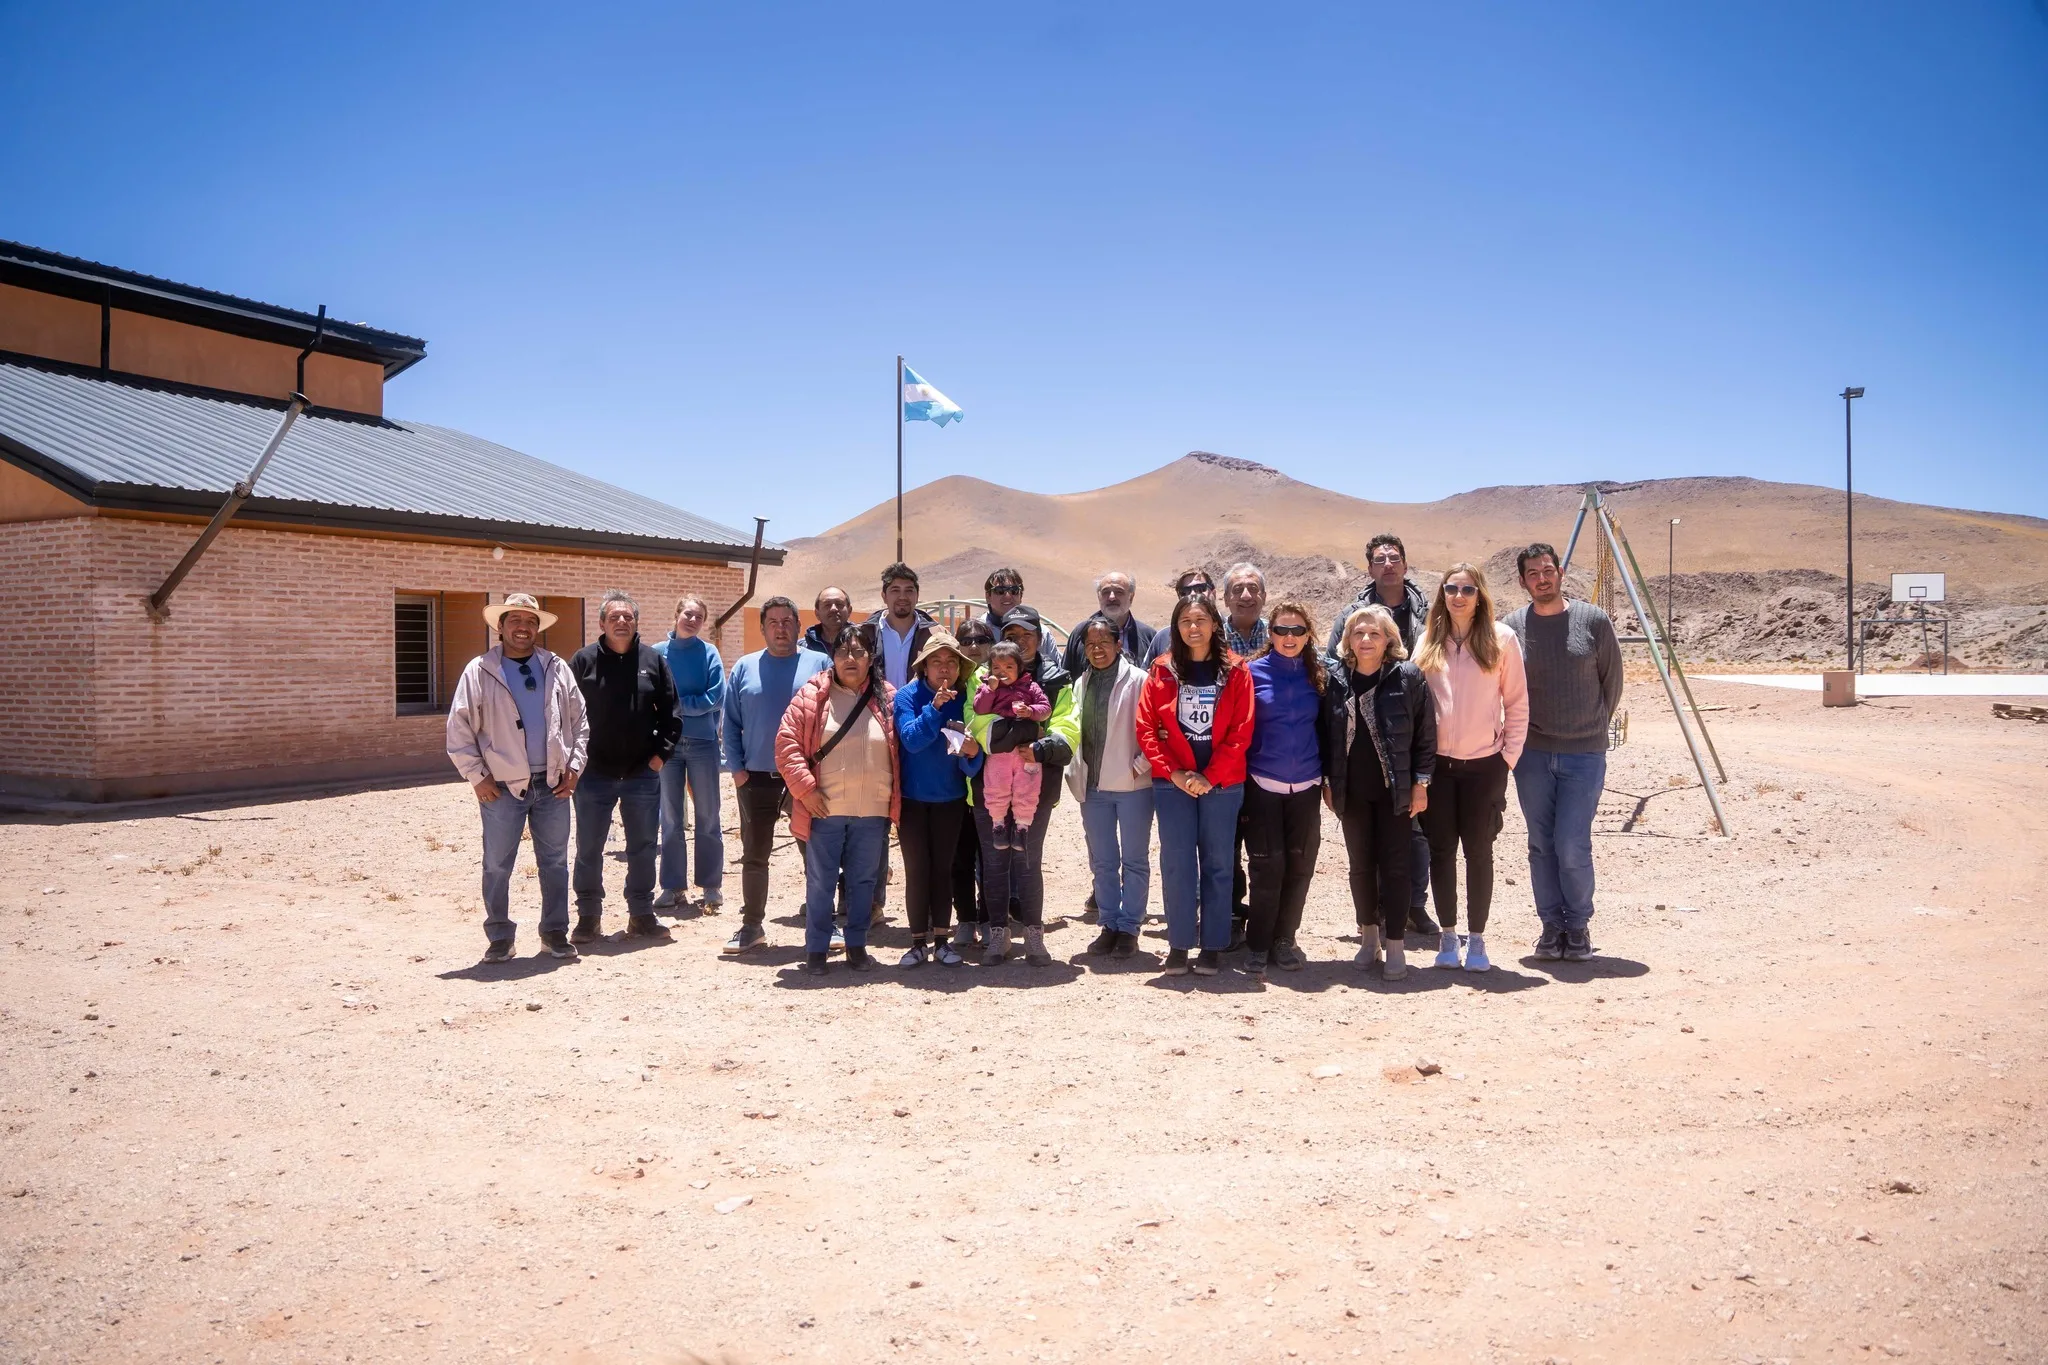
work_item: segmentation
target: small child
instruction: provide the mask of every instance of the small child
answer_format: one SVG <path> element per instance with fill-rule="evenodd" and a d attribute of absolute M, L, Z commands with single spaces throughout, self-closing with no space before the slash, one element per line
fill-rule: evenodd
<path fill-rule="evenodd" d="M 989 676 L 978 690 L 973 704 L 976 714 L 993 716 L 983 781 L 985 800 L 994 828 L 993 841 L 998 850 L 1023 846 L 1022 830 L 1030 826 L 1036 812 L 1040 791 L 1040 766 L 1031 757 L 1031 746 L 1040 736 L 1040 724 L 1050 716 L 1051 705 L 1042 689 L 1025 671 L 1020 647 L 1005 640 L 993 646 L 988 661 Z"/>

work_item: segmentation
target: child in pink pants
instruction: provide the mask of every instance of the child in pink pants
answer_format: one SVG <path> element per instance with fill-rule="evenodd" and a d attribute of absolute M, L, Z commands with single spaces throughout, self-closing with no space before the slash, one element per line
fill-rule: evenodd
<path fill-rule="evenodd" d="M 974 712 L 994 717 L 983 778 L 984 799 L 992 823 L 995 848 L 1022 847 L 1024 835 L 1035 816 L 1040 793 L 1041 767 L 1031 757 L 1031 746 L 1040 736 L 1040 724 L 1050 716 L 1051 704 L 1042 689 L 1024 670 L 1022 653 L 1016 645 L 1006 641 L 993 646 L 989 662 L 989 676 L 975 694 Z"/>

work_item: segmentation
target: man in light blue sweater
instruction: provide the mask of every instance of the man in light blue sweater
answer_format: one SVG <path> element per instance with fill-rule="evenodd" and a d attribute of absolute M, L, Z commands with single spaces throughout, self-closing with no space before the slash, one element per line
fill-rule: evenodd
<path fill-rule="evenodd" d="M 733 955 L 765 944 L 764 920 L 769 882 L 769 859 L 776 827 L 787 792 L 775 758 L 776 736 L 791 699 L 803 684 L 832 665 L 825 655 L 799 648 L 800 619 L 794 603 L 784 596 L 768 598 L 759 611 L 766 648 L 739 659 L 726 681 L 723 710 L 723 765 L 735 782 L 742 841 L 743 922 L 723 949 Z"/>
<path fill-rule="evenodd" d="M 695 885 L 701 890 L 706 913 L 721 908 L 724 853 L 720 807 L 720 729 L 726 677 L 719 653 L 699 635 L 709 615 L 702 598 L 686 594 L 677 603 L 673 632 L 663 648 L 676 689 L 682 731 L 672 759 L 662 768 L 659 873 L 660 890 L 654 908 L 672 910 L 684 902 L 689 870 L 686 810 L 695 823 Z"/>

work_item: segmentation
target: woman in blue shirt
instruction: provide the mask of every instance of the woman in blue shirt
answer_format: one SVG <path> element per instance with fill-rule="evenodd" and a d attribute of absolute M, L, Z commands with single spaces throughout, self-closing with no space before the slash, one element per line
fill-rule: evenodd
<path fill-rule="evenodd" d="M 1309 610 L 1292 600 L 1274 607 L 1267 619 L 1268 643 L 1248 666 L 1253 685 L 1254 723 L 1247 761 L 1244 809 L 1248 872 L 1247 975 L 1262 980 L 1269 964 L 1298 971 L 1307 961 L 1295 943 L 1320 845 L 1326 728 L 1322 721 L 1329 689 Z"/>
<path fill-rule="evenodd" d="M 935 959 L 943 965 L 960 966 L 962 959 L 948 938 L 953 898 L 953 867 L 962 821 L 969 819 L 967 779 L 980 771 L 984 761 L 980 748 L 965 728 L 965 698 L 973 694 L 975 669 L 951 634 L 935 628 L 911 666 L 912 680 L 894 696 L 895 726 L 899 745 L 902 783 L 898 835 L 904 863 L 906 910 L 913 942 L 898 964 L 910 969 Z"/>

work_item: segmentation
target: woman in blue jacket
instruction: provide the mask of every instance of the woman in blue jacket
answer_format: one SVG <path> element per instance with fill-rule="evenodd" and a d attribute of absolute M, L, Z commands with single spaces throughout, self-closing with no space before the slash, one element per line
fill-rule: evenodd
<path fill-rule="evenodd" d="M 1307 606 L 1289 600 L 1274 607 L 1268 619 L 1268 644 L 1249 664 L 1254 694 L 1254 728 L 1247 758 L 1244 816 L 1249 882 L 1246 974 L 1263 979 L 1269 964 L 1298 971 L 1307 961 L 1295 943 L 1320 847 L 1329 710 L 1337 694 L 1329 683 Z"/>
<path fill-rule="evenodd" d="M 912 679 L 894 696 L 895 724 L 900 750 L 902 789 L 897 833 L 905 868 L 905 894 L 912 945 L 898 964 L 910 969 L 935 959 L 948 967 L 963 962 L 949 938 L 953 896 L 953 867 L 962 822 L 969 818 L 967 779 L 979 772 L 985 759 L 965 724 L 965 699 L 974 692 L 974 667 L 951 634 L 935 628 L 912 666 Z"/>

